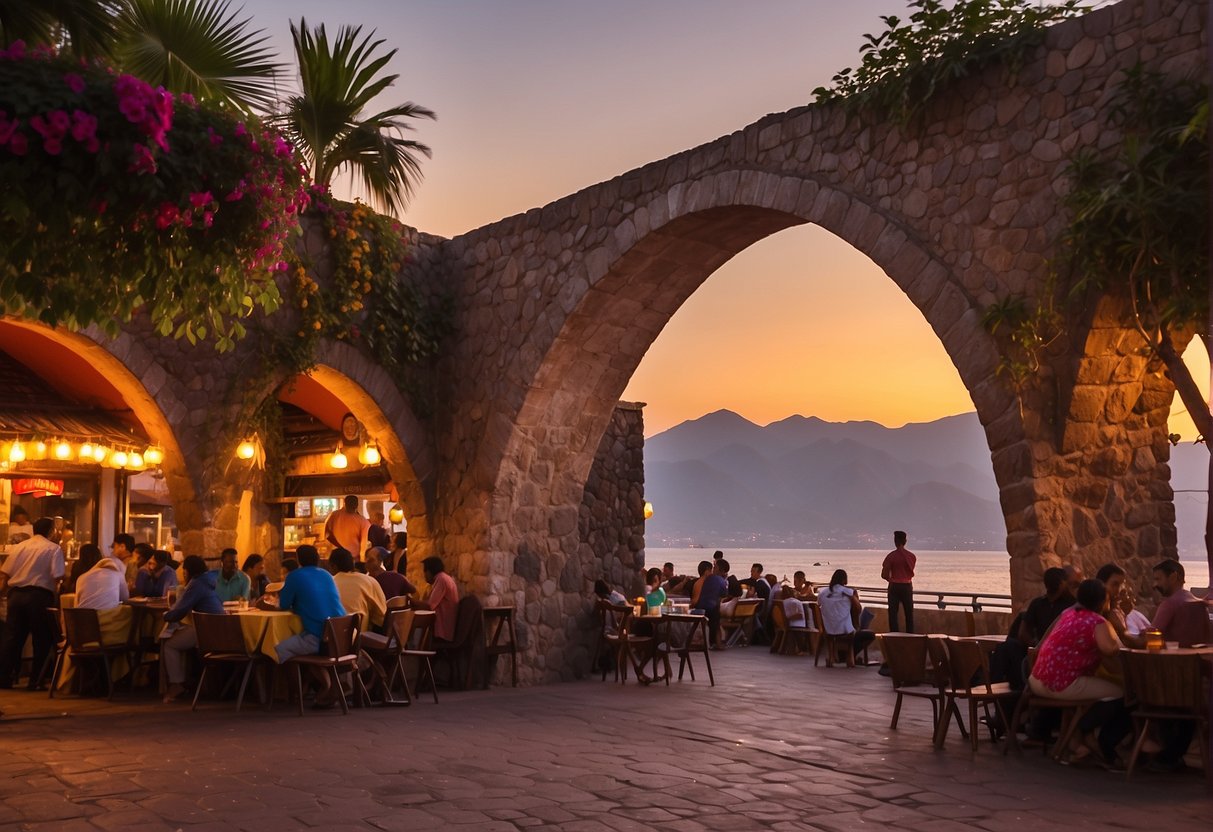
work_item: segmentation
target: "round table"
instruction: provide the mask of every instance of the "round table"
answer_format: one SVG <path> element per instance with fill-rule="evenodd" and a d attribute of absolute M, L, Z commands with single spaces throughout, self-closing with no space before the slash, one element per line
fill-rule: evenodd
<path fill-rule="evenodd" d="M 299 616 L 288 611 L 248 609 L 231 612 L 240 622 L 247 649 L 251 652 L 257 649 L 259 644 L 261 653 L 276 662 L 277 658 L 276 645 L 286 639 L 303 632 L 303 622 Z"/>

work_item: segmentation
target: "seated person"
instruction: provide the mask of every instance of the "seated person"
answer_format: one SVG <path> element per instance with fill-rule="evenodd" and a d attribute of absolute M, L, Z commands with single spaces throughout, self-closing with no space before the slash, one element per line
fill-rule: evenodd
<path fill-rule="evenodd" d="M 810 631 L 815 631 L 814 623 L 806 613 L 803 602 L 796 598 L 793 587 L 783 586 L 780 591 L 780 597 L 779 602 L 783 608 L 785 617 L 789 628 Z"/>
<path fill-rule="evenodd" d="M 721 630 L 722 600 L 728 590 L 728 583 L 711 562 L 703 560 L 699 565 L 700 577 L 693 588 L 691 604 L 693 609 L 701 610 L 707 619 L 708 640 L 714 649 L 723 649 Z"/>
<path fill-rule="evenodd" d="M 424 559 L 422 563 L 424 577 L 430 585 L 430 591 L 426 599 L 419 606 L 436 612 L 434 631 L 435 638 L 445 641 L 452 641 L 454 637 L 459 595 L 458 588 L 454 580 L 446 571 L 442 559 L 436 555 Z"/>
<path fill-rule="evenodd" d="M 345 615 L 333 577 L 328 571 L 319 567 L 319 553 L 313 545 L 303 544 L 295 552 L 300 567 L 288 573 L 279 594 L 279 609 L 294 612 L 303 622 L 303 632 L 283 640 L 275 646 L 278 662 L 282 663 L 296 656 L 313 655 L 320 652 L 326 619 Z M 329 707 L 337 702 L 328 673 L 308 667 L 309 677 L 318 690 L 317 706 Z"/>
<path fill-rule="evenodd" d="M 143 542 L 136 544 L 132 535 L 127 534 L 119 534 L 114 537 L 113 557 L 125 560 L 125 572 L 129 591 L 134 592 L 135 582 L 140 571 L 145 569 L 152 556 L 154 549 L 150 544 Z M 134 556 L 127 559 L 121 557 L 118 550 L 120 545 L 128 552 L 133 552 Z"/>
<path fill-rule="evenodd" d="M 386 597 L 380 584 L 371 576 L 355 571 L 355 563 L 352 553 L 343 548 L 336 548 L 330 553 L 329 562 L 340 601 L 347 614 L 357 613 L 359 617 L 359 630 L 368 630 L 381 627 L 386 611 Z"/>
<path fill-rule="evenodd" d="M 1059 699 L 1096 699 L 1101 701 L 1083 716 L 1070 748 L 1071 759 L 1079 759 L 1094 751 L 1099 753 L 1104 762 L 1111 763 L 1116 759 L 1116 745 L 1131 731 L 1131 722 L 1123 700 L 1123 688 L 1112 680 L 1095 676 L 1104 658 L 1116 656 L 1120 648 L 1120 643 L 1112 626 L 1101 613 L 1107 596 L 1106 586 L 1096 578 L 1080 582 L 1077 594 L 1077 605 L 1063 612 L 1041 643 L 1028 685 L 1035 695 Z M 1102 724 L 1097 743 L 1093 731 Z"/>
<path fill-rule="evenodd" d="M 645 597 L 646 605 L 649 609 L 655 607 L 660 608 L 665 604 L 667 596 L 662 586 L 662 574 L 661 570 L 654 567 L 648 570 L 646 574 L 647 593 Z"/>
<path fill-rule="evenodd" d="M 101 611 L 114 609 L 130 598 L 123 565 L 111 557 L 99 558 L 92 569 L 80 576 L 76 585 L 76 607 Z"/>
<path fill-rule="evenodd" d="M 157 550 L 152 553 L 145 567 L 139 570 L 135 579 L 134 595 L 138 597 L 163 597 L 167 595 L 169 589 L 178 586 L 176 571 L 172 566 L 171 557 L 167 551 Z"/>
<path fill-rule="evenodd" d="M 102 556 L 100 549 L 96 544 L 88 543 L 81 546 L 76 560 L 72 565 L 69 577 L 63 589 L 64 593 L 75 593 L 77 589 L 77 583 L 80 577 L 93 568 L 100 560 Z M 123 568 L 123 573 L 125 577 L 124 563 L 119 562 L 116 564 Z"/>
<path fill-rule="evenodd" d="M 221 567 L 216 572 L 216 590 L 221 600 L 225 602 L 229 601 L 248 600 L 251 589 L 249 577 L 237 568 L 238 552 L 233 548 L 225 548 L 221 554 Z"/>
<path fill-rule="evenodd" d="M 620 606 L 626 606 L 628 603 L 626 597 L 617 590 L 612 590 L 604 579 L 596 579 L 594 586 L 594 593 L 597 598 L 604 600 L 613 605 Z"/>
<path fill-rule="evenodd" d="M 249 600 L 256 600 L 265 594 L 269 581 L 265 573 L 264 558 L 259 554 L 250 554 L 243 563 L 241 570 L 250 580 L 250 591 Z"/>
<path fill-rule="evenodd" d="M 366 563 L 367 574 L 379 583 L 387 599 L 405 596 L 412 596 L 417 594 L 416 588 L 402 573 L 389 570 L 387 566 L 391 560 L 391 553 L 384 547 L 373 547 L 367 552 Z"/>
<path fill-rule="evenodd" d="M 727 559 L 721 558 L 715 561 L 714 572 L 725 580 L 727 588 L 720 602 L 720 608 L 723 615 L 731 615 L 736 605 L 737 600 L 743 597 L 744 593 L 739 581 L 731 574 L 731 565 Z"/>
<path fill-rule="evenodd" d="M 836 636 L 850 636 L 850 647 L 853 655 L 859 653 L 874 640 L 875 634 L 869 630 L 857 629 L 855 623 L 862 611 L 858 592 L 846 585 L 848 578 L 846 571 L 838 568 L 832 575 L 828 586 L 820 589 L 818 593 L 818 601 L 825 633 Z"/>
<path fill-rule="evenodd" d="M 223 605 L 215 590 L 216 573 L 208 571 L 205 560 L 197 554 L 185 557 L 183 566 L 187 579 L 185 588 L 177 602 L 164 615 L 166 625 L 160 636 L 162 640 L 162 659 L 168 684 L 163 701 L 169 703 L 180 697 L 185 691 L 185 653 L 194 649 L 197 645 L 196 633 L 192 625 L 183 620 L 191 613 L 223 614 Z"/>
<path fill-rule="evenodd" d="M 806 579 L 806 573 L 802 570 L 798 570 L 794 573 L 793 580 L 793 589 L 795 597 L 802 601 L 808 601 L 815 600 L 816 596 L 816 591 L 811 582 Z"/>
<path fill-rule="evenodd" d="M 666 562 L 662 568 L 662 577 L 663 581 L 662 586 L 668 595 L 685 595 L 689 594 L 690 587 L 694 580 L 692 577 L 684 575 L 676 575 L 673 562 Z"/>

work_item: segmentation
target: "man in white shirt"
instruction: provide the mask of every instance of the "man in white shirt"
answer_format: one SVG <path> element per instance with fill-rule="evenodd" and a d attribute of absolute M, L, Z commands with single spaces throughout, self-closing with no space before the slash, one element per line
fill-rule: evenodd
<path fill-rule="evenodd" d="M 358 613 L 360 617 L 359 630 L 365 630 L 382 625 L 386 612 L 386 596 L 380 584 L 372 577 L 355 571 L 353 555 L 347 550 L 338 547 L 330 555 L 329 562 L 340 600 L 347 614 Z"/>
<path fill-rule="evenodd" d="M 65 573 L 64 553 L 57 543 L 58 535 L 53 518 L 42 518 L 33 524 L 33 536 L 9 548 L 9 557 L 0 570 L 0 584 L 8 595 L 7 618 L 3 644 L 0 648 L 0 689 L 11 689 L 21 665 L 21 657 L 27 638 L 33 638 L 32 672 L 28 687 L 37 690 L 41 682 L 40 676 L 47 658 L 57 639 L 57 628 L 53 615 L 48 611 L 55 606 L 56 591 Z"/>
<path fill-rule="evenodd" d="M 129 590 L 125 577 L 125 563 L 109 556 L 100 560 L 96 565 L 77 580 L 76 591 L 76 607 L 85 609 L 104 610 L 115 609 L 123 602 L 129 599 Z"/>

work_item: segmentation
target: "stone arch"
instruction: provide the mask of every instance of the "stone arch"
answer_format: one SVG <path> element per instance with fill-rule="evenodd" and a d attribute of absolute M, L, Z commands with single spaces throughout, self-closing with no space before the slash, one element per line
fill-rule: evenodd
<path fill-rule="evenodd" d="M 538 326 L 519 352 L 531 380 L 509 430 L 490 435 L 497 458 L 484 468 L 495 471 L 489 514 L 488 545 L 490 557 L 515 558 L 514 570 L 495 570 L 481 590 L 532 607 L 535 581 L 520 578 L 538 571 L 546 593 L 555 594 L 554 580 L 567 557 L 578 550 L 577 513 L 585 480 L 601 437 L 617 400 L 652 341 L 692 292 L 723 263 L 754 242 L 793 225 L 816 222 L 869 256 L 906 294 L 937 333 L 971 395 L 990 439 L 996 476 L 1001 487 L 1017 486 L 1032 473 L 1023 467 L 1023 427 L 1013 397 L 995 380 L 999 357 L 993 341 L 981 326 L 979 305 L 909 225 L 857 195 L 804 176 L 733 169 L 680 183 L 641 205 L 599 245 L 568 265 L 559 292 L 546 310 L 547 327 Z M 574 595 L 564 613 L 567 621 L 579 600 Z"/>
<path fill-rule="evenodd" d="M 118 393 L 147 433 L 150 441 L 164 448 L 165 457 L 161 466 L 173 505 L 175 521 L 181 532 L 183 546 L 188 536 L 200 534 L 207 521 L 199 496 L 197 473 L 188 463 L 186 453 L 179 438 L 179 431 L 186 425 L 188 410 L 168 382 L 169 376 L 165 369 L 136 338 L 124 331 L 111 338 L 92 326 L 80 332 L 71 332 L 28 321 L 6 318 L 3 323 L 28 331 L 32 337 L 43 338 L 65 348 L 83 360 L 101 374 Z"/>
<path fill-rule="evenodd" d="M 420 556 L 435 554 L 437 550 L 431 521 L 435 473 L 433 452 L 427 432 L 400 391 L 385 370 L 368 360 L 354 348 L 341 342 L 326 339 L 318 349 L 315 365 L 307 374 L 341 399 L 377 442 L 402 502 L 407 509 L 410 553 Z"/>

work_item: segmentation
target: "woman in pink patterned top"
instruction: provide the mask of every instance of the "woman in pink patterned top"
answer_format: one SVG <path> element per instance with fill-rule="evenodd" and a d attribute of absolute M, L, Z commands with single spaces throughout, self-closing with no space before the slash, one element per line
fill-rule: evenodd
<path fill-rule="evenodd" d="M 1028 682 L 1032 692 L 1039 696 L 1067 700 L 1096 699 L 1109 705 L 1092 709 L 1084 717 L 1071 750 L 1073 760 L 1085 756 L 1088 749 L 1101 751 L 1106 761 L 1114 760 L 1116 743 L 1123 737 L 1123 688 L 1113 681 L 1095 676 L 1103 658 L 1117 655 L 1120 644 L 1113 627 L 1101 613 L 1107 594 L 1105 586 L 1100 580 L 1090 579 L 1082 582 L 1078 588 L 1076 605 L 1062 613 L 1042 642 Z M 1101 723 L 1105 724 L 1097 747 L 1092 730 Z"/>

